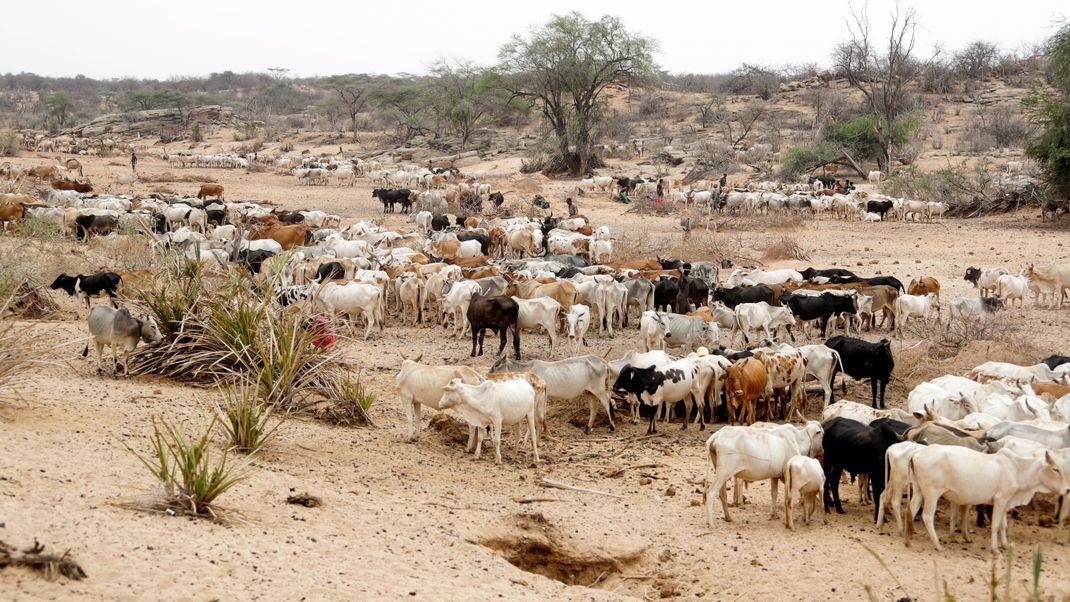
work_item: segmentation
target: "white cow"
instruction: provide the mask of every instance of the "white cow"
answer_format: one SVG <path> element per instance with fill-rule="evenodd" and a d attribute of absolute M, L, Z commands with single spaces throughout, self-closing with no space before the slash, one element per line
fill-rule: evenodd
<path fill-rule="evenodd" d="M 725 520 L 731 522 L 728 506 L 726 487 L 729 480 L 738 478 L 749 482 L 770 479 L 773 519 L 777 518 L 777 484 L 783 477 L 789 460 L 796 455 L 815 457 L 821 453 L 823 429 L 817 421 L 808 421 L 804 427 L 798 428 L 788 424 L 773 429 L 755 428 L 743 426 L 727 426 L 712 434 L 706 442 L 707 460 L 705 499 L 706 503 L 707 525 L 712 528 L 714 496 L 720 497 L 722 504 Z M 716 467 L 716 480 L 711 479 L 711 473 Z M 740 492 L 736 486 L 737 503 Z"/>
<path fill-rule="evenodd" d="M 838 370 L 842 371 L 842 362 L 837 351 L 820 344 L 818 345 L 806 345 L 796 348 L 806 359 L 806 364 L 804 380 L 816 380 L 821 386 L 824 394 L 823 407 L 828 406 L 832 400 L 833 396 L 832 386 L 835 372 Z M 782 351 L 789 351 L 794 348 L 785 342 L 775 349 Z"/>
<path fill-rule="evenodd" d="M 501 435 L 503 426 L 516 425 L 517 452 L 519 452 L 520 429 L 519 424 L 526 419 L 532 443 L 533 462 L 538 465 L 538 434 L 536 428 L 536 392 L 527 380 L 520 378 L 503 382 L 487 381 L 476 384 L 466 384 L 456 378 L 442 388 L 442 397 L 439 403 L 441 409 L 453 408 L 470 426 L 470 445 L 473 429 L 476 434 L 475 457 L 480 457 L 485 427 L 490 426 L 492 430 L 491 435 L 495 448 L 496 464 L 501 464 Z M 471 445 L 465 450 L 471 452 Z"/>
<path fill-rule="evenodd" d="M 1020 384 L 1036 382 L 1048 383 L 1059 381 L 1059 376 L 1049 367 L 1043 363 L 1027 366 L 1021 366 L 1005 362 L 998 362 L 990 361 L 977 366 L 967 374 L 967 378 L 978 380 L 998 379 L 1008 383 Z"/>
<path fill-rule="evenodd" d="M 766 339 L 772 339 L 776 329 L 782 326 L 790 330 L 796 323 L 795 319 L 788 307 L 774 307 L 763 301 L 755 303 L 741 303 L 736 306 L 735 313 L 738 328 L 743 338 L 744 343 L 749 342 L 748 336 L 751 331 L 762 330 Z"/>
<path fill-rule="evenodd" d="M 355 320 L 356 316 L 363 316 L 366 322 L 364 340 L 368 339 L 373 329 L 377 328 L 381 332 L 383 328 L 382 317 L 385 313 L 382 290 L 376 285 L 352 282 L 344 285 L 333 282 L 328 282 L 324 284 L 315 284 L 316 289 L 313 295 L 317 309 L 322 310 L 333 316 L 336 312 L 340 312 L 348 316 L 350 320 Z M 355 328 L 353 323 L 350 328 Z"/>
<path fill-rule="evenodd" d="M 1029 289 L 1029 279 L 1022 275 L 1016 276 L 1007 274 L 1003 274 L 998 277 L 996 285 L 997 293 L 1006 306 L 1012 306 L 1014 298 L 1018 300 L 1018 306 L 1022 307 L 1024 303 L 1024 297 Z"/>
<path fill-rule="evenodd" d="M 1023 457 L 1006 448 L 994 454 L 987 454 L 956 446 L 930 446 L 916 452 L 910 462 L 911 516 L 915 516 L 920 509 L 925 526 L 937 550 L 943 550 L 935 529 L 935 514 L 939 500 L 944 497 L 951 505 L 959 507 L 963 537 L 968 541 L 968 514 L 965 507 L 983 504 L 992 504 L 991 549 L 997 553 L 1007 545 L 1007 514 L 1013 508 L 1028 503 L 1037 492 L 1047 492 L 1062 495 L 1070 494 L 1070 482 L 1056 455 L 1049 451 L 1040 458 Z M 908 543 L 911 530 L 911 522 L 907 521 Z"/>
<path fill-rule="evenodd" d="M 578 398 L 586 393 L 590 394 L 590 412 L 587 432 L 592 430 L 599 403 L 605 411 L 609 420 L 611 430 L 615 430 L 611 401 L 607 391 L 607 381 L 609 377 L 609 366 L 602 358 L 590 355 L 584 355 L 557 361 L 529 360 L 523 361 L 510 359 L 504 356 L 498 359 L 492 367 L 490 372 L 531 372 L 542 378 L 546 387 L 546 394 L 549 399 L 571 401 Z"/>
<path fill-rule="evenodd" d="M 439 402 L 442 397 L 442 390 L 451 380 L 458 379 L 467 384 L 477 384 L 483 380 L 476 371 L 466 366 L 448 365 L 435 366 L 420 364 L 418 356 L 415 360 L 404 360 L 395 381 L 398 387 L 400 399 L 408 422 L 406 442 L 414 442 L 419 438 L 421 405 L 426 405 L 436 410 L 440 409 Z"/>
<path fill-rule="evenodd" d="M 931 292 L 924 295 L 914 295 L 904 294 L 899 296 L 895 302 L 895 311 L 901 326 L 905 326 L 912 317 L 920 318 L 927 326 L 936 311 L 937 317 L 941 309 L 938 297 Z"/>
<path fill-rule="evenodd" d="M 591 313 L 589 307 L 583 304 L 575 304 L 570 307 L 569 311 L 565 316 L 569 340 L 573 353 L 575 353 L 577 343 L 587 346 L 585 336 L 591 321 Z"/>
<path fill-rule="evenodd" d="M 550 341 L 550 347 L 549 356 L 552 358 L 557 338 L 557 328 L 562 308 L 559 302 L 549 297 L 543 297 L 532 299 L 525 299 L 518 297 L 511 297 L 519 304 L 518 329 L 536 329 L 540 327 L 546 331 Z"/>
<path fill-rule="evenodd" d="M 786 467 L 784 476 L 785 498 L 784 502 L 785 524 L 790 530 L 795 530 L 793 506 L 795 500 L 801 501 L 803 521 L 808 525 L 813 514 L 821 502 L 825 479 L 823 468 L 817 459 L 801 455 L 797 455 L 789 459 Z"/>
<path fill-rule="evenodd" d="M 880 496 L 876 524 L 878 531 L 883 524 L 886 511 L 890 508 L 895 518 L 899 534 L 903 534 L 902 503 L 903 494 L 908 494 L 910 461 L 916 452 L 927 447 L 914 441 L 903 441 L 892 445 L 885 451 L 885 488 Z"/>
<path fill-rule="evenodd" d="M 644 311 L 641 316 L 639 329 L 643 344 L 643 351 L 648 352 L 654 349 L 664 349 L 665 343 L 664 338 L 668 328 L 667 321 L 662 313 L 655 311 Z"/>
<path fill-rule="evenodd" d="M 453 336 L 463 336 L 468 332 L 469 326 L 467 318 L 467 311 L 473 296 L 481 291 L 479 284 L 473 281 L 467 280 L 454 283 L 440 300 L 443 314 L 453 317 Z"/>

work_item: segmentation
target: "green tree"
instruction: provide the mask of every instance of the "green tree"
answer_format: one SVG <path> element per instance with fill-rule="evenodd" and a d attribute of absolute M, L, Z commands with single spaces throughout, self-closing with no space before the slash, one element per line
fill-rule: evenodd
<path fill-rule="evenodd" d="M 1049 58 L 1049 77 L 1061 94 L 1055 95 L 1034 91 L 1025 102 L 1031 121 L 1041 129 L 1038 137 L 1026 147 L 1026 154 L 1038 162 L 1050 195 L 1064 199 L 1070 199 L 1070 24 L 1066 24 L 1048 41 L 1046 50 Z"/>
<path fill-rule="evenodd" d="M 336 129 L 338 123 L 347 113 L 347 107 L 337 96 L 326 96 L 315 103 L 312 108 L 312 112 L 325 118 L 330 126 L 332 130 Z"/>
<path fill-rule="evenodd" d="M 782 177 L 791 178 L 825 164 L 835 164 L 851 168 L 861 177 L 867 177 L 862 164 L 867 161 L 880 161 L 885 155 L 882 140 L 877 134 L 878 130 L 884 130 L 886 139 L 894 146 L 899 146 L 913 137 L 922 123 L 918 113 L 910 113 L 899 118 L 891 129 L 884 125 L 879 128 L 874 124 L 875 118 L 872 114 L 864 114 L 848 121 L 831 122 L 824 125 L 818 140 L 815 144 L 798 146 L 788 149 L 780 168 Z"/>
<path fill-rule="evenodd" d="M 45 108 L 48 120 L 57 128 L 61 128 L 66 125 L 69 118 L 75 109 L 75 105 L 68 92 L 64 91 L 59 91 L 48 94 L 42 101 Z"/>
<path fill-rule="evenodd" d="M 434 104 L 428 87 L 418 84 L 407 84 L 395 87 L 374 90 L 371 94 L 371 99 L 387 119 L 391 121 L 395 129 L 396 137 L 400 142 L 407 142 L 416 136 L 431 132 L 429 120 L 433 117 Z"/>
<path fill-rule="evenodd" d="M 453 132 L 461 137 L 462 148 L 466 146 L 472 134 L 487 117 L 498 103 L 504 102 L 504 99 L 495 98 L 495 89 L 490 83 L 490 78 L 485 76 L 483 70 L 467 62 L 450 62 L 443 60 L 432 67 L 433 78 L 429 83 L 436 112 L 439 117 L 446 122 Z"/>
<path fill-rule="evenodd" d="M 622 86 L 645 85 L 654 82 L 655 72 L 652 54 L 657 47 L 654 40 L 628 31 L 618 17 L 606 16 L 591 22 L 576 11 L 565 15 L 556 15 L 546 24 L 525 36 L 516 35 L 500 49 L 497 84 L 513 96 L 527 100 L 532 108 L 539 110 L 556 135 L 561 166 L 576 176 L 590 170 L 593 154 L 592 131 L 604 112 L 600 110 L 600 99 L 609 88 Z"/>
<path fill-rule="evenodd" d="M 364 109 L 367 103 L 372 81 L 367 75 L 347 74 L 331 76 L 320 80 L 321 87 L 334 92 L 344 106 L 349 117 L 354 141 L 357 141 L 357 117 Z"/>
<path fill-rule="evenodd" d="M 873 118 L 871 122 L 882 152 L 878 160 L 879 166 L 890 176 L 896 141 L 893 130 L 898 119 L 908 111 L 908 87 L 925 68 L 926 64 L 915 59 L 913 53 L 917 23 L 916 11 L 911 7 L 902 12 L 897 4 L 892 12 L 889 32 L 884 46 L 873 34 L 866 8 L 852 12 L 848 25 L 852 39 L 838 47 L 833 54 L 836 70 L 845 76 L 851 86 L 862 93 L 868 111 Z"/>

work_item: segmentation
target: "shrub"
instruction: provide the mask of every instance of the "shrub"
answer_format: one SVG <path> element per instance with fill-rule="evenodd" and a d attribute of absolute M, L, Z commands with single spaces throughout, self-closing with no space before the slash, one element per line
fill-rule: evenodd
<path fill-rule="evenodd" d="M 783 236 L 769 243 L 765 248 L 763 252 L 762 258 L 766 260 L 775 260 L 790 259 L 803 261 L 810 259 L 809 251 L 804 248 L 795 237 Z"/>
<path fill-rule="evenodd" d="M 522 158 L 520 173 L 527 174 L 542 172 L 550 163 L 550 159 L 548 155 L 540 151 L 530 152 L 527 157 Z"/>
<path fill-rule="evenodd" d="M 374 424 L 366 412 L 375 401 L 374 396 L 368 393 L 362 381 L 346 371 L 344 377 L 334 379 L 326 383 L 322 392 L 329 405 L 319 413 L 319 417 L 327 421 L 347 426 Z"/>
<path fill-rule="evenodd" d="M 203 142 L 204 138 L 204 134 L 203 129 L 200 124 L 195 122 L 192 125 L 190 129 L 190 137 L 191 141 L 196 143 Z"/>
<path fill-rule="evenodd" d="M 62 228 L 50 219 L 40 216 L 31 216 L 17 222 L 13 222 L 10 230 L 19 236 L 41 240 L 50 242 L 60 240 L 64 238 Z"/>
<path fill-rule="evenodd" d="M 282 423 L 283 419 L 273 420 L 273 407 L 261 401 L 259 386 L 254 382 L 243 380 L 237 383 L 221 384 L 219 388 L 223 398 L 223 403 L 215 408 L 216 414 L 231 446 L 235 451 L 250 454 L 260 449 Z"/>
<path fill-rule="evenodd" d="M 640 99 L 638 109 L 639 114 L 643 116 L 653 116 L 663 114 L 665 110 L 665 101 L 663 97 L 656 93 L 649 93 L 644 95 Z"/>
<path fill-rule="evenodd" d="M 228 465 L 226 449 L 218 459 L 212 459 L 210 451 L 210 440 L 217 420 L 215 416 L 200 433 L 192 433 L 176 428 L 165 420 L 154 416 L 152 420 L 152 454 L 143 455 L 124 443 L 127 449 L 138 458 L 163 487 L 163 497 L 156 509 L 178 511 L 192 515 L 218 518 L 214 504 L 217 498 L 247 476 L 236 472 L 233 465 Z"/>
<path fill-rule="evenodd" d="M 0 156 L 11 157 L 15 157 L 19 149 L 15 132 L 11 131 L 0 132 Z"/>
<path fill-rule="evenodd" d="M 13 392 L 14 387 L 30 365 L 31 340 L 26 330 L 18 327 L 11 321 L 0 321 L 0 395 Z M 15 297 L 9 295 L 4 301 L 0 302 L 0 316 L 10 309 Z"/>

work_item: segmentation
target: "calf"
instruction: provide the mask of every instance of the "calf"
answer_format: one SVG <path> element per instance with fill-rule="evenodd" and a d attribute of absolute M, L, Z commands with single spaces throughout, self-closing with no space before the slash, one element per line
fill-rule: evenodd
<path fill-rule="evenodd" d="M 968 267 L 966 271 L 963 279 L 973 284 L 975 288 L 978 288 L 981 296 L 983 297 L 989 294 L 995 294 L 997 290 L 999 276 L 1009 273 L 1004 268 L 988 268 Z"/>
<path fill-rule="evenodd" d="M 845 470 L 852 475 L 864 474 L 868 476 L 872 490 L 872 499 L 877 500 L 883 492 L 885 480 L 884 459 L 887 448 L 901 440 L 900 435 L 908 428 L 907 424 L 888 419 L 879 419 L 869 426 L 847 418 L 835 418 L 824 424 L 824 462 L 826 479 L 824 498 L 824 507 L 827 512 L 834 503 L 837 513 L 844 514 L 840 500 L 839 491 L 840 478 Z M 874 520 L 877 516 L 878 506 L 874 504 Z"/>
<path fill-rule="evenodd" d="M 512 328 L 513 338 L 513 344 L 515 359 L 520 360 L 519 308 L 519 304 L 512 298 L 504 296 L 484 296 L 476 294 L 471 297 L 466 313 L 467 320 L 471 329 L 472 343 L 471 357 L 477 356 L 476 350 L 477 338 L 479 346 L 478 355 L 483 355 L 483 346 L 485 331 L 489 329 L 500 335 L 500 344 L 497 355 L 502 355 L 505 348 L 507 331 Z"/>
<path fill-rule="evenodd" d="M 71 296 L 83 292 L 88 308 L 90 305 L 90 297 L 107 294 L 113 306 L 115 305 L 115 299 L 118 288 L 122 283 L 121 277 L 114 272 L 107 271 L 88 275 L 69 276 L 64 273 L 58 276 L 49 287 L 53 290 L 62 289 Z"/>
<path fill-rule="evenodd" d="M 784 501 L 785 523 L 787 528 L 795 531 L 793 505 L 796 500 L 800 501 L 802 506 L 804 523 L 809 524 L 811 518 L 817 507 L 823 491 L 825 480 L 823 469 L 820 463 L 817 459 L 801 455 L 797 455 L 789 459 L 784 472 L 784 479 L 785 497 Z"/>
<path fill-rule="evenodd" d="M 470 444 L 473 428 L 476 435 L 475 458 L 480 457 L 484 429 L 489 425 L 492 429 L 491 435 L 495 448 L 496 464 L 501 464 L 501 434 L 503 426 L 517 425 L 526 419 L 532 443 L 533 462 L 538 465 L 538 444 L 536 391 L 526 379 L 518 378 L 513 380 L 498 382 L 487 380 L 477 384 L 466 384 L 455 378 L 442 388 L 442 397 L 439 403 L 441 409 L 454 408 L 470 426 Z M 519 451 L 520 428 L 517 428 L 517 446 Z M 472 451 L 470 445 L 466 451 Z"/>
<path fill-rule="evenodd" d="M 97 215 L 90 214 L 86 215 L 80 215 L 74 219 L 74 225 L 76 232 L 76 236 L 83 241 L 87 241 L 91 234 L 98 235 L 106 235 L 112 232 L 118 225 L 119 218 L 113 215 Z"/>
<path fill-rule="evenodd" d="M 408 423 L 406 442 L 414 442 L 419 438 L 421 405 L 425 405 L 436 410 L 441 409 L 439 403 L 442 397 L 442 389 L 453 380 L 457 379 L 466 384 L 477 384 L 483 380 L 477 372 L 466 366 L 446 365 L 436 366 L 419 364 L 419 356 L 414 360 L 404 360 L 395 381 L 398 388 L 399 395 Z M 473 443 L 470 439 L 469 446 Z"/>
<path fill-rule="evenodd" d="M 923 276 L 919 278 L 911 280 L 907 288 L 906 294 L 923 296 L 932 292 L 939 300 L 940 294 L 940 284 L 937 279 L 929 276 Z"/>
<path fill-rule="evenodd" d="M 561 305 L 555 300 L 550 298 L 522 299 L 518 297 L 510 297 L 519 305 L 518 324 L 518 329 L 534 329 L 541 328 L 546 331 L 550 341 L 549 357 L 553 357 L 557 336 L 557 328 L 561 311 Z"/>
<path fill-rule="evenodd" d="M 987 454 L 960 447 L 948 446 L 931 446 L 916 452 L 911 459 L 909 477 L 912 489 L 910 503 L 911 517 L 922 511 L 922 519 L 937 550 L 943 550 L 935 529 L 935 514 L 939 500 L 943 498 L 960 509 L 963 537 L 969 542 L 967 524 L 968 514 L 963 507 L 984 504 L 992 504 L 991 547 L 993 552 L 998 553 L 1001 546 L 1007 546 L 1007 514 L 1012 508 L 1028 503 L 1036 493 L 1044 491 L 1062 495 L 1070 494 L 1070 485 L 1061 462 L 1053 452 L 1048 451 L 1041 457 L 1023 457 L 1006 448 L 994 454 Z M 907 520 L 907 543 L 912 531 L 912 521 Z"/>
<path fill-rule="evenodd" d="M 215 197 L 221 201 L 225 200 L 223 195 L 224 191 L 224 187 L 219 184 L 202 184 L 198 192 L 197 197 L 199 199 L 204 200 L 210 197 Z"/>
<path fill-rule="evenodd" d="M 947 330 L 950 330 L 955 318 L 966 319 L 984 319 L 989 315 L 1004 308 L 1003 300 L 998 297 L 979 297 L 977 298 L 956 298 L 951 301 L 949 311 Z"/>
<path fill-rule="evenodd" d="M 901 326 L 906 325 L 912 317 L 920 318 L 924 324 L 928 325 L 935 312 L 938 321 L 939 319 L 940 306 L 938 296 L 931 292 L 922 296 L 910 294 L 899 295 L 895 303 L 895 313 Z"/>
<path fill-rule="evenodd" d="M 120 309 L 99 305 L 91 310 L 88 319 L 88 327 L 96 347 L 98 358 L 97 374 L 103 374 L 103 350 L 105 346 L 111 346 L 113 353 L 113 364 L 112 375 L 117 377 L 118 353 L 122 346 L 124 363 L 124 375 L 129 377 L 129 356 L 141 340 L 151 344 L 160 341 L 162 336 L 153 318 L 147 314 L 135 319 L 126 308 Z M 89 346 L 88 343 L 82 353 L 83 358 L 88 355 Z"/>
<path fill-rule="evenodd" d="M 857 380 L 869 379 L 871 386 L 871 399 L 872 407 L 876 408 L 878 384 L 880 389 L 880 407 L 885 408 L 885 391 L 894 367 L 894 360 L 891 350 L 891 345 L 887 338 L 875 343 L 844 336 L 836 336 L 826 340 L 825 345 L 839 354 L 842 365 L 843 373 Z M 842 382 L 842 390 L 846 394 L 846 381 Z"/>

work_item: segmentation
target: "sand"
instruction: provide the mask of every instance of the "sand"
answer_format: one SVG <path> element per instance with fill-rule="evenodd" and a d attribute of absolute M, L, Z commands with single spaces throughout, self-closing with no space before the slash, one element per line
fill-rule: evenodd
<path fill-rule="evenodd" d="M 37 539 L 53 552 L 68 550 L 89 575 L 85 581 L 48 581 L 20 569 L 0 570 L 0 599 L 335 600 L 370 599 L 612 599 L 628 597 L 734 600 L 860 599 L 869 587 L 877 599 L 937 597 L 937 582 L 961 599 L 981 599 L 991 567 L 987 528 L 974 532 L 972 544 L 947 539 L 946 518 L 941 520 L 947 550 L 938 554 L 924 535 L 907 548 L 892 526 L 876 532 L 870 506 L 859 506 L 855 487 L 843 484 L 846 515 L 824 515 L 793 533 L 771 518 L 767 484 L 753 484 L 727 524 L 717 505 L 713 528 L 707 528 L 701 498 L 706 432 L 675 422 L 657 426 L 663 437 L 644 439 L 645 427 L 620 419 L 614 433 L 601 422 L 590 436 L 566 418 L 585 415 L 587 401 L 553 406 L 552 440 L 543 443 L 539 468 L 504 444 L 505 464 L 464 454 L 461 424 L 453 417 L 427 422 L 418 444 L 404 444 L 405 420 L 392 382 L 402 354 L 424 352 L 423 361 L 489 366 L 494 357 L 469 358 L 470 340 L 449 338 L 440 327 L 407 327 L 393 317 L 381 337 L 343 342 L 347 359 L 360 368 L 377 401 L 370 413 L 379 428 L 341 428 L 298 416 L 287 420 L 271 443 L 248 463 L 249 478 L 219 499 L 228 519 L 223 524 L 131 510 L 124 504 L 152 494 L 152 478 L 123 444 L 145 452 L 154 414 L 199 425 L 216 392 L 148 376 L 117 380 L 96 377 L 93 363 L 81 359 L 86 309 L 78 300 L 57 296 L 62 312 L 46 320 L 19 322 L 34 331 L 37 365 L 19 390 L 22 399 L 0 401 L 0 539 L 22 548 Z M 810 261 L 765 261 L 774 267 L 839 265 L 868 274 L 893 274 L 905 281 L 922 274 L 940 278 L 944 299 L 976 293 L 961 277 L 967 265 L 1003 266 L 1015 273 L 1023 262 L 1067 259 L 1070 236 L 1040 222 L 1037 210 L 977 220 L 947 220 L 936 224 L 840 222 L 829 218 L 788 220 L 715 220 L 722 230 L 713 235 L 697 229 L 686 242 L 676 225 L 680 216 L 639 215 L 604 195 L 585 195 L 577 202 L 595 224 L 608 224 L 622 251 L 705 256 L 713 245 L 759 260 L 765 245 L 781 236 L 793 236 L 809 253 Z M 898 407 L 921 376 L 964 370 L 990 357 L 1035 361 L 1048 353 L 1066 351 L 1067 313 L 1026 303 L 1002 316 L 1009 329 L 995 342 L 975 344 L 963 358 L 904 366 L 890 390 L 890 404 Z M 368 186 L 300 188 L 292 177 L 221 170 L 173 170 L 145 151 L 138 166 L 145 172 L 209 173 L 226 186 L 227 199 L 265 199 L 292 208 L 324 209 L 354 219 L 379 219 L 387 226 L 406 226 L 403 216 L 382 216 Z M 1070 595 L 1070 583 L 1061 578 L 1070 557 L 1055 529 L 1039 526 L 1051 509 L 1044 499 L 1036 509 L 1020 509 L 1011 525 L 1013 594 L 1024 597 L 1034 547 L 1044 550 L 1043 589 L 1059 598 Z M 51 252 L 84 269 L 93 269 L 108 247 L 55 243 Z M 616 357 L 638 346 L 637 333 L 631 329 L 613 339 L 593 333 L 588 353 Z M 120 158 L 83 160 L 95 182 L 128 168 Z M 545 181 L 544 193 L 560 215 L 571 181 Z M 540 488 L 541 477 L 611 493 L 621 497 Z M 546 337 L 526 334 L 521 345 L 524 357 L 548 356 Z M 893 343 L 898 358 L 914 357 L 924 341 L 910 334 Z M 315 509 L 285 504 L 293 493 L 309 493 L 324 501 Z M 493 175 L 515 173 L 517 159 L 479 165 Z M 845 397 L 867 402 L 869 386 L 855 384 Z M 11 258 L 17 241 L 0 236 L 0 252 Z M 519 504 L 513 497 L 549 497 L 559 501 Z M 197 184 L 166 184 L 179 192 L 194 193 Z M 614 478 L 603 476 L 611 470 L 646 464 Z M 502 178 L 496 188 L 509 191 L 517 182 Z M 873 340 L 890 334 L 880 331 L 863 335 Z"/>

